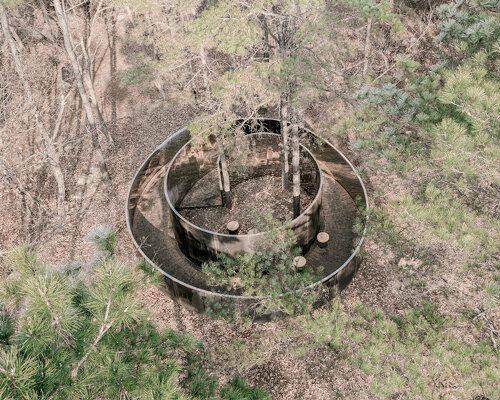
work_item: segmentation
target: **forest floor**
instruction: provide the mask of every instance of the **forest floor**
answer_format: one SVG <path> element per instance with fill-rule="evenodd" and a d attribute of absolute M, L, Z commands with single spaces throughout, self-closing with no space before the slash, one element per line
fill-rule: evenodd
<path fill-rule="evenodd" d="M 365 308 L 381 312 L 381 321 L 395 321 L 425 304 L 431 304 L 436 313 L 450 315 L 454 322 L 445 337 L 450 335 L 466 343 L 475 343 L 470 324 L 461 320 L 461 316 L 475 310 L 477 304 L 474 277 L 462 269 L 450 265 L 443 268 L 431 264 L 424 266 L 417 254 L 399 260 L 369 239 L 365 246 L 365 259 L 356 277 L 334 302 L 315 312 L 318 320 L 326 318 L 326 322 L 314 329 L 304 317 L 290 318 L 282 321 L 244 325 L 215 320 L 188 310 L 170 298 L 163 287 L 145 285 L 140 297 L 151 313 L 153 322 L 161 329 L 171 329 L 191 335 L 204 344 L 210 356 L 211 371 L 222 383 L 234 376 L 235 371 L 247 379 L 248 383 L 265 389 L 277 400 L 314 400 L 340 398 L 371 399 L 375 390 L 386 377 L 391 377 L 398 366 L 381 362 L 380 373 L 373 375 L 356 356 L 366 354 L 368 360 L 374 351 L 382 358 L 402 357 L 404 366 L 412 360 L 411 348 L 404 344 L 410 354 L 402 355 L 384 347 L 384 341 L 378 342 L 367 348 L 359 347 L 368 337 L 351 343 L 350 334 L 372 334 L 370 325 L 374 320 L 366 317 Z M 95 249 L 85 238 L 94 226 L 111 223 L 119 232 L 119 253 L 125 262 L 133 267 L 141 263 L 126 229 L 125 216 L 125 202 L 131 179 L 142 162 L 168 135 L 183 127 L 193 114 L 193 108 L 170 109 L 162 107 L 146 112 L 142 111 L 119 120 L 112 128 L 114 143 L 107 151 L 107 158 L 112 180 L 109 184 L 100 183 L 86 207 L 79 210 L 78 223 L 69 225 L 44 244 L 42 258 L 53 263 L 85 263 L 92 259 Z M 425 362 L 419 366 L 426 385 L 435 386 L 436 393 L 445 393 L 459 383 L 452 381 L 458 377 L 441 378 L 431 374 L 430 368 L 433 363 Z M 342 310 L 342 321 L 357 321 L 353 331 L 346 324 L 342 333 L 337 331 L 337 319 L 329 320 L 339 305 Z M 384 185 L 377 176 L 369 176 L 368 186 Z M 340 344 L 332 344 L 332 339 L 332 328 L 341 339 Z M 426 349 L 421 356 L 431 357 L 433 349 Z M 408 398 L 410 392 L 404 391 L 399 398 Z M 364 325 L 361 331 L 360 317 Z M 341 349 L 345 345 L 353 348 Z"/>
<path fill-rule="evenodd" d="M 210 356 L 206 361 L 221 383 L 238 373 L 251 384 L 270 392 L 275 400 L 312 400 L 393 398 L 477 398 L 492 389 L 483 385 L 499 377 L 497 344 L 500 313 L 498 308 L 488 306 L 485 291 L 492 279 L 492 267 L 465 266 L 460 260 L 461 254 L 441 241 L 432 241 L 430 249 L 434 251 L 431 256 L 413 251 L 400 258 L 387 246 L 370 239 L 364 244 L 364 260 L 357 275 L 345 290 L 331 303 L 314 312 L 312 318 L 298 317 L 268 323 L 238 324 L 212 319 L 188 310 L 171 298 L 161 286 L 145 285 L 139 296 L 150 312 L 153 321 L 160 329 L 170 329 L 189 334 L 203 343 Z M 96 87 L 106 87 L 99 95 L 107 102 L 106 117 L 114 116 L 114 122 L 109 126 L 114 142 L 105 146 L 105 155 L 112 181 L 88 185 L 83 196 L 68 197 L 69 212 L 66 222 L 49 221 L 44 229 L 53 233 L 43 239 L 40 258 L 55 264 L 85 264 L 94 257 L 96 248 L 85 238 L 94 226 L 109 224 L 118 229 L 118 254 L 132 269 L 141 262 L 126 229 L 125 203 L 131 180 L 144 159 L 168 136 L 186 125 L 197 113 L 196 107 L 159 99 L 158 94 L 124 88 L 108 80 L 114 73 L 103 64 L 102 77 L 97 79 Z M 412 182 L 394 174 L 379 173 L 374 168 L 364 179 L 368 187 L 370 200 L 375 197 L 393 201 L 408 195 Z M 15 220 L 9 210 L 3 210 L 1 216 L 3 246 L 7 248 L 19 241 Z M 428 232 L 408 217 L 409 222 L 402 234 L 410 241 L 426 237 Z M 347 147 L 348 138 L 330 138 L 356 165 L 356 157 Z M 350 113 L 349 106 L 339 101 L 335 108 L 341 113 Z M 92 170 L 88 160 L 80 154 L 81 169 Z M 118 58 L 118 70 L 126 68 L 126 56 Z M 309 124 L 314 129 L 320 118 L 311 114 Z"/>

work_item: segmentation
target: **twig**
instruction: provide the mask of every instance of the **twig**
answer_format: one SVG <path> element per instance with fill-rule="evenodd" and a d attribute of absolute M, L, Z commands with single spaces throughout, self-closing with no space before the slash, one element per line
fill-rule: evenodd
<path fill-rule="evenodd" d="M 372 18 L 369 18 L 368 21 L 366 31 L 366 36 L 364 50 L 364 57 L 362 75 L 363 79 L 365 77 L 368 69 L 369 60 L 369 56 L 371 45 L 370 36 L 372 24 Z"/>
<path fill-rule="evenodd" d="M 71 376 L 74 380 L 77 376 L 81 367 L 87 359 L 88 357 L 95 348 L 106 332 L 111 328 L 114 321 L 108 322 L 110 307 L 111 306 L 113 289 L 110 288 L 108 299 L 105 312 L 104 320 L 101 326 L 98 334 L 94 341 L 87 351 L 77 364 L 71 372 Z"/>

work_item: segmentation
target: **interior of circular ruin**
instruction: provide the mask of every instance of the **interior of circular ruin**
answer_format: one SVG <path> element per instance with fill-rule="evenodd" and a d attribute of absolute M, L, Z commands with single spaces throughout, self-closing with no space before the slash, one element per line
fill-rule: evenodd
<path fill-rule="evenodd" d="M 230 208 L 224 206 L 221 185 L 222 175 L 218 156 L 214 167 L 194 182 L 183 198 L 178 200 L 175 206 L 181 215 L 193 224 L 210 231 L 228 234 L 227 225 L 230 221 L 237 221 L 239 225 L 238 234 L 256 233 L 265 228 L 264 220 L 272 219 L 275 223 L 286 223 L 293 219 L 292 192 L 283 188 L 282 175 L 282 162 L 280 150 L 280 136 L 267 133 L 263 134 L 256 133 L 237 138 L 235 144 L 229 149 L 227 159 L 232 201 Z M 317 174 L 319 170 L 310 154 L 302 148 L 300 160 L 301 170 L 301 210 L 306 210 L 317 194 L 319 187 Z M 205 151 L 201 155 L 205 154 L 214 158 L 214 153 Z M 291 173 L 287 181 L 290 189 L 292 184 Z M 289 170 L 291 171 L 291 155 L 290 151 L 289 160 Z M 203 159 L 205 163 L 211 164 L 209 160 Z"/>

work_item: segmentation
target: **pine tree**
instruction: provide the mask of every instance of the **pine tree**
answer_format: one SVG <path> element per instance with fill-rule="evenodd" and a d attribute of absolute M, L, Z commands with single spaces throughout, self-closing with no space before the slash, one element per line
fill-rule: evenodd
<path fill-rule="evenodd" d="M 296 239 L 292 231 L 288 229 L 282 229 L 282 223 L 276 220 L 270 215 L 265 215 L 257 219 L 257 225 L 260 231 L 267 232 L 257 245 L 256 250 L 253 254 L 245 254 L 229 257 L 221 254 L 217 260 L 203 265 L 202 270 L 208 277 L 208 283 L 214 285 L 223 285 L 227 291 L 249 297 L 259 297 L 258 301 L 246 303 L 240 308 L 234 307 L 233 303 L 226 305 L 217 300 L 211 303 L 208 297 L 209 313 L 214 316 L 246 321 L 264 316 L 295 315 L 310 311 L 313 303 L 322 295 L 322 288 L 304 289 L 319 279 L 322 268 L 315 269 L 308 265 L 299 270 L 294 266 L 294 258 L 300 254 L 301 249 L 296 246 Z"/>
<path fill-rule="evenodd" d="M 282 0 L 276 1 L 264 0 L 251 3 L 223 0 L 215 2 L 175 2 L 163 10 L 169 23 L 163 30 L 157 28 L 165 23 L 151 15 L 155 12 L 142 12 L 143 22 L 139 22 L 137 30 L 148 45 L 154 48 L 155 60 L 149 61 L 160 75 L 164 72 L 175 73 L 177 86 L 171 85 L 169 89 L 185 99 L 194 95 L 194 99 L 203 112 L 190 127 L 193 134 L 206 140 L 209 135 L 215 136 L 221 160 L 228 158 L 228 149 L 232 147 L 234 134 L 230 134 L 231 129 L 238 130 L 234 125 L 237 120 L 247 121 L 258 115 L 262 108 L 273 108 L 278 110 L 282 128 L 282 182 L 285 189 L 289 189 L 289 154 L 292 153 L 294 216 L 300 215 L 300 139 L 298 135 L 304 125 L 304 112 L 324 90 L 325 74 L 332 62 L 331 40 L 325 28 L 331 21 L 327 18 L 329 3 L 324 1 Z M 230 187 L 227 166 L 222 162 L 222 192 L 229 197 Z M 157 12 L 156 5 L 152 2 L 146 4 Z"/>
<path fill-rule="evenodd" d="M 499 0 L 474 0 L 466 2 L 463 0 L 456 0 L 449 3 L 440 5 L 438 9 L 440 17 L 440 24 L 439 22 L 440 33 L 435 39 L 440 42 L 456 39 L 462 43 L 459 47 L 466 54 L 470 54 L 482 49 L 487 49 L 498 56 L 500 49 L 500 18 L 498 14 L 500 6 Z"/>
<path fill-rule="evenodd" d="M 195 21 L 202 29 L 198 31 L 210 36 L 210 40 L 203 40 L 213 44 L 216 50 L 226 54 L 234 68 L 246 72 L 236 76 L 242 83 L 238 91 L 232 86 L 224 86 L 224 82 L 230 81 L 224 77 L 217 83 L 220 87 L 219 93 L 226 91 L 226 103 L 232 106 L 225 111 L 231 113 L 230 109 L 239 111 L 239 117 L 245 119 L 257 114 L 259 108 L 265 105 L 278 105 L 281 124 L 282 142 L 282 182 L 285 189 L 289 189 L 289 152 L 291 146 L 292 160 L 294 218 L 300 214 L 300 127 L 304 126 L 303 115 L 306 109 L 321 91 L 320 84 L 323 76 L 319 60 L 328 53 L 324 51 L 312 57 L 309 47 L 311 41 L 317 40 L 322 30 L 318 28 L 319 18 L 325 10 L 326 3 L 320 2 L 288 1 L 269 1 L 265 0 L 249 4 L 229 1 L 220 1 L 205 10 Z M 260 92 L 248 89 L 250 85 L 254 85 L 258 80 Z M 247 104 L 254 104 L 255 108 L 249 108 Z M 248 101 L 251 97 L 259 101 Z M 318 42 L 325 43 L 325 37 Z M 235 73 L 229 70 L 225 75 Z M 234 38 L 240 41 L 236 45 Z"/>
<path fill-rule="evenodd" d="M 90 237 L 100 246 L 101 252 L 91 266 L 69 267 L 53 267 L 42 262 L 33 247 L 23 246 L 10 253 L 5 266 L 10 273 L 0 287 L 0 398 L 9 400 L 64 399 L 74 400 L 136 398 L 153 400 L 170 399 L 180 400 L 199 399 L 218 399 L 216 381 L 207 377 L 199 364 L 202 348 L 189 337 L 170 331 L 158 333 L 148 320 L 135 295 L 139 282 L 138 276 L 115 257 L 115 231 L 106 226 L 93 232 Z M 221 399 L 236 399 L 253 398 L 261 400 L 270 399 L 264 392 L 250 388 L 239 379 L 223 387 Z M 180 378 L 183 365 L 187 365 L 190 371 L 184 379 Z"/>

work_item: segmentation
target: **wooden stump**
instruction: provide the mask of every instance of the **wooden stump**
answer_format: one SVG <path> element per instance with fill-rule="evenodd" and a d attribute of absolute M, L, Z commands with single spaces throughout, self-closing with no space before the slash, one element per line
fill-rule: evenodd
<path fill-rule="evenodd" d="M 325 232 L 319 232 L 317 236 L 318 246 L 321 248 L 326 248 L 329 240 L 329 234 Z"/>
<path fill-rule="evenodd" d="M 301 256 L 296 256 L 293 261 L 293 263 L 297 271 L 301 271 L 305 266 L 306 265 L 306 261 L 305 257 Z"/>
<path fill-rule="evenodd" d="M 227 230 L 228 230 L 230 234 L 237 234 L 240 226 L 239 227 L 239 223 L 236 221 L 231 221 L 227 223 Z"/>

